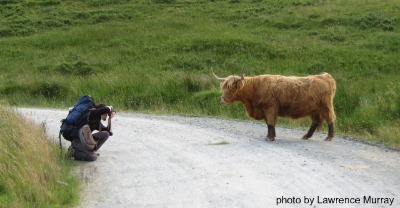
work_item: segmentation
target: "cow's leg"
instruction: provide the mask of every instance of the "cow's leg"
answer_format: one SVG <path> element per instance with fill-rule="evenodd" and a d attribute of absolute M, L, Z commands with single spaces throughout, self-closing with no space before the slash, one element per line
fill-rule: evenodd
<path fill-rule="evenodd" d="M 326 121 L 328 124 L 328 134 L 326 138 L 325 137 L 325 141 L 331 141 L 334 136 L 334 122 L 336 117 L 333 108 L 333 104 L 331 102 L 331 105 L 327 105 L 332 107 L 327 107 L 326 111 L 324 111 L 323 116 Z"/>
<path fill-rule="evenodd" d="M 275 141 L 276 134 L 275 130 L 275 126 L 270 125 L 266 125 L 268 126 L 268 130 L 267 139 L 271 141 Z"/>
<path fill-rule="evenodd" d="M 274 109 L 269 109 L 265 111 L 264 110 L 264 115 L 266 123 L 268 127 L 268 130 L 267 139 L 271 141 L 275 141 L 276 134 L 275 129 L 276 120 L 277 116 L 276 117 Z"/>
<path fill-rule="evenodd" d="M 318 126 L 320 126 L 322 122 L 322 119 L 320 114 L 316 113 L 311 116 L 312 124 L 309 129 L 306 135 L 303 136 L 302 139 L 306 140 L 312 137 Z"/>
<path fill-rule="evenodd" d="M 328 124 L 328 134 L 325 140 L 326 141 L 331 141 L 334 136 L 334 127 L 333 123 L 329 123 L 331 124 Z"/>
<path fill-rule="evenodd" d="M 302 139 L 306 140 L 312 137 L 313 134 L 317 128 L 319 124 L 317 123 L 315 123 L 313 122 L 308 131 L 307 134 L 302 137 Z"/>

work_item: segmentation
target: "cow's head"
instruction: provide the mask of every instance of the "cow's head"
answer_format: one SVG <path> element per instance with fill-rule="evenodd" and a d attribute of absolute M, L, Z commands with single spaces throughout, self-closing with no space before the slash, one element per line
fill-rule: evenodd
<path fill-rule="evenodd" d="M 215 78 L 221 82 L 221 88 L 222 92 L 221 101 L 227 104 L 230 104 L 234 102 L 235 100 L 235 95 L 237 90 L 240 85 L 241 81 L 244 80 L 243 70 L 242 69 L 241 76 L 239 76 L 231 75 L 225 78 L 221 78 L 216 75 L 215 74 L 212 70 L 212 72 Z"/>

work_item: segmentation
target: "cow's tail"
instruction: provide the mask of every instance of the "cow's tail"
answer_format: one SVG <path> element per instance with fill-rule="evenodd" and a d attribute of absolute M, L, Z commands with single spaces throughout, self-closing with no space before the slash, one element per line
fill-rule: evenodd
<path fill-rule="evenodd" d="M 335 114 L 333 101 L 335 96 L 336 90 L 336 82 L 332 76 L 328 73 L 324 72 L 323 74 L 326 78 L 327 82 L 328 82 L 330 87 L 329 104 L 329 110 L 330 110 L 329 114 L 331 117 L 331 121 L 334 122 L 335 122 L 336 118 L 336 114 Z"/>

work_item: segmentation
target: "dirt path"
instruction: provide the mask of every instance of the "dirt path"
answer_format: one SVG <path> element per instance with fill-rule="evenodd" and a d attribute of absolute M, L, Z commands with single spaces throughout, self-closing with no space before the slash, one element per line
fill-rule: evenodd
<path fill-rule="evenodd" d="M 342 138 L 335 137 L 332 142 L 323 142 L 324 135 L 318 133 L 309 141 L 298 139 L 306 132 L 292 129 L 277 128 L 277 142 L 265 142 L 266 128 L 263 124 L 197 117 L 159 116 L 119 112 L 113 122 L 114 136 L 110 138 L 100 150 L 100 156 L 96 162 L 77 162 L 76 170 L 82 179 L 89 195 L 83 199 L 81 207 L 214 207 L 241 207 L 246 208 L 265 207 L 400 207 L 400 152 L 368 145 Z M 25 116 L 33 118 L 40 123 L 45 122 L 50 136 L 57 140 L 60 120 L 66 116 L 66 112 L 52 109 L 19 109 Z M 332 198 L 348 201 L 345 203 L 338 201 L 327 203 Z M 283 197 L 285 203 L 277 204 Z"/>

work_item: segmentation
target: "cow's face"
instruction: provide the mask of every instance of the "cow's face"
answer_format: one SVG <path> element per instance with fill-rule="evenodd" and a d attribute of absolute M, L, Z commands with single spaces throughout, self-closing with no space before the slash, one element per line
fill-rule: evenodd
<path fill-rule="evenodd" d="M 221 101 L 227 104 L 230 104 L 234 102 L 235 100 L 236 92 L 240 85 L 242 81 L 243 80 L 244 80 L 243 70 L 242 69 L 241 76 L 236 76 L 232 75 L 225 78 L 221 78 L 214 74 L 214 72 L 212 72 L 215 78 L 221 82 L 221 88 L 222 92 Z"/>
<path fill-rule="evenodd" d="M 233 103 L 235 96 L 235 94 L 242 80 L 241 77 L 237 76 L 230 76 L 226 78 L 225 81 L 221 82 L 221 88 L 222 92 L 221 101 L 227 104 L 229 104 Z"/>

